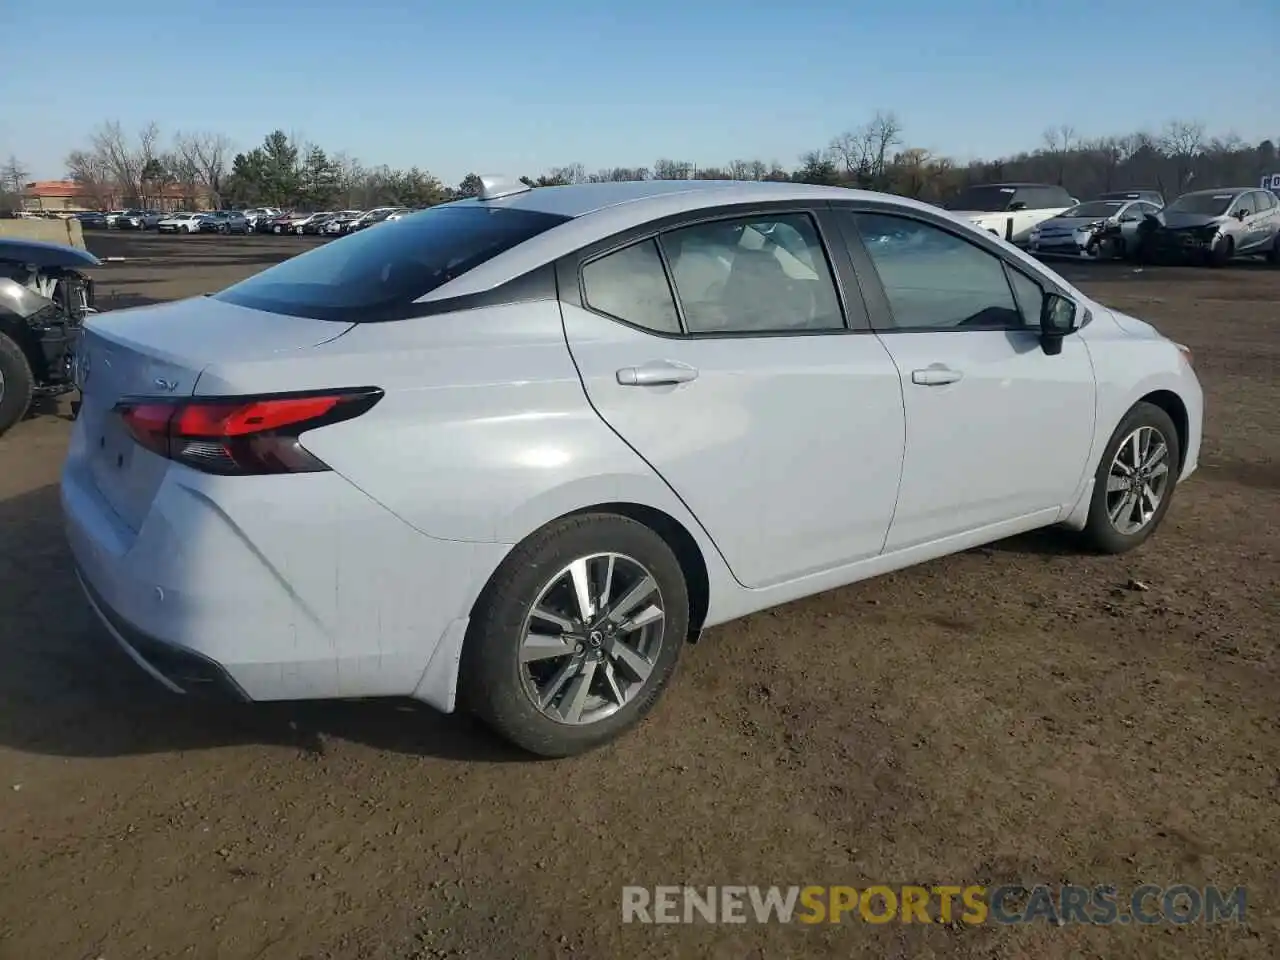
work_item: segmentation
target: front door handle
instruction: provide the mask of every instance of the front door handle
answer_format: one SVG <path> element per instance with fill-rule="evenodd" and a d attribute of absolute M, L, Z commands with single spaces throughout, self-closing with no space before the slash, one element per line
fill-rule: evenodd
<path fill-rule="evenodd" d="M 617 381 L 620 385 L 631 386 L 651 386 L 670 385 L 690 382 L 698 378 L 698 370 L 692 366 L 671 361 L 655 361 L 639 366 L 619 369 L 616 374 Z"/>
<path fill-rule="evenodd" d="M 960 381 L 964 374 L 960 371 L 951 369 L 944 366 L 931 366 L 931 367 L 912 371 L 911 379 L 914 384 L 931 386 L 951 384 Z"/>

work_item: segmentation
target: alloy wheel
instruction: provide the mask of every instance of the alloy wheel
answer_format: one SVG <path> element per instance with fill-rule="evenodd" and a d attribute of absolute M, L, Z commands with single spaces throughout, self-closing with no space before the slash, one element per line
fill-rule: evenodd
<path fill-rule="evenodd" d="M 665 640 L 665 611 L 663 597 L 656 578 L 642 563 L 619 553 L 599 553 L 574 560 L 549 579 L 538 594 L 522 626 L 519 667 L 524 692 L 543 715 L 561 724 L 582 725 L 601 721 L 633 701 L 646 686 Z"/>
<path fill-rule="evenodd" d="M 1127 436 L 1117 450 L 1107 476 L 1106 509 L 1112 527 L 1122 535 L 1131 536 L 1145 528 L 1155 516 L 1167 492 L 1170 478 L 1169 447 L 1164 435 L 1153 426 L 1140 426 Z"/>

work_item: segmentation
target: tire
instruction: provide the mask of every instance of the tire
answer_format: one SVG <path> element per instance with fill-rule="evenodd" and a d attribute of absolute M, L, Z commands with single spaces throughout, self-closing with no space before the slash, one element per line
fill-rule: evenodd
<path fill-rule="evenodd" d="M 26 415 L 29 409 L 34 388 L 34 377 L 25 354 L 17 343 L 4 334 L 0 332 L 0 436 L 6 432 Z"/>
<path fill-rule="evenodd" d="M 1138 402 L 1126 415 L 1109 440 L 1097 469 L 1088 518 L 1082 537 L 1087 546 L 1098 552 L 1109 554 L 1124 553 L 1141 545 L 1160 525 L 1172 500 L 1181 460 L 1180 440 L 1174 423 L 1165 411 L 1150 403 Z M 1147 481 L 1148 488 L 1159 493 L 1159 503 L 1137 529 L 1121 529 L 1126 524 L 1113 522 L 1111 515 L 1130 494 L 1120 489 L 1108 494 L 1108 483 L 1122 445 L 1128 448 L 1122 461 L 1127 467 L 1132 459 L 1132 437 L 1140 431 L 1152 431 L 1145 434 L 1150 440 L 1146 449 L 1155 469 L 1165 465 L 1167 471 Z M 1157 441 L 1164 441 L 1165 451 L 1163 458 L 1157 458 Z M 1162 487 L 1154 483 L 1160 476 L 1164 481 Z M 1127 519 L 1122 508 L 1119 520 Z M 1143 505 L 1149 505 L 1149 499 L 1143 498 Z M 1133 517 L 1131 505 L 1128 518 Z M 1138 439 L 1142 448 L 1142 434 Z"/>
<path fill-rule="evenodd" d="M 1230 237 L 1220 237 L 1213 245 L 1208 256 L 1208 264 L 1213 267 L 1221 267 L 1227 265 L 1232 258 L 1234 251 L 1234 240 Z"/>
<path fill-rule="evenodd" d="M 274 234 L 282 234 L 282 226 L 277 225 L 272 228 Z"/>
<path fill-rule="evenodd" d="M 185 225 L 181 227 L 182 232 L 189 234 L 191 230 L 190 226 Z"/>
<path fill-rule="evenodd" d="M 688 590 L 680 564 L 668 544 L 648 527 L 617 514 L 578 514 L 550 523 L 514 548 L 482 591 L 469 625 L 460 667 L 459 690 L 461 703 L 505 739 L 534 755 L 565 758 L 600 746 L 634 727 L 651 711 L 673 675 L 688 630 Z M 567 642 L 551 621 L 537 618 L 541 628 L 565 654 L 554 654 L 525 665 L 520 655 L 534 606 L 570 617 L 578 608 L 571 587 L 570 565 L 586 560 L 598 586 L 604 580 L 602 555 L 615 555 L 615 583 L 608 599 L 622 601 L 646 572 L 657 588 L 617 614 L 651 611 L 656 604 L 663 614 L 637 630 L 617 630 L 598 620 L 591 628 L 575 622 L 575 634 Z M 586 690 L 586 704 L 578 697 L 576 718 L 571 699 L 576 685 Z M 586 684 L 572 678 L 575 669 L 588 669 Z M 626 663 L 648 664 L 641 679 Z M 553 705 L 543 708 L 534 703 L 534 696 L 545 696 Z"/>

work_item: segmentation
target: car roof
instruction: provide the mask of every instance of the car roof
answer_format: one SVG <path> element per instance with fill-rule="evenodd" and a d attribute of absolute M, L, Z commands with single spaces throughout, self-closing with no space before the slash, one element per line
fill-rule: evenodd
<path fill-rule="evenodd" d="M 492 199 L 471 198 L 455 202 L 460 206 L 479 205 L 536 211 L 576 218 L 624 204 L 635 204 L 638 213 L 647 208 L 669 207 L 674 204 L 677 212 L 730 203 L 744 203 L 786 200 L 808 201 L 837 197 L 848 199 L 859 194 L 874 196 L 869 192 L 781 181 L 686 180 L 646 180 L 579 184 L 539 187 Z"/>
<path fill-rule="evenodd" d="M 655 180 L 596 183 L 534 188 L 490 199 L 467 198 L 435 208 L 467 209 L 482 208 L 518 210 L 559 215 L 566 221 L 445 283 L 422 298 L 426 301 L 483 292 L 541 265 L 613 235 L 664 218 L 734 205 L 750 205 L 774 202 L 817 203 L 828 201 L 892 202 L 898 208 L 940 214 L 940 208 L 905 197 L 839 187 L 770 181 Z"/>
<path fill-rule="evenodd" d="M 1256 186 L 1225 186 L 1216 188 L 1209 188 L 1193 191 L 1186 192 L 1181 196 L 1208 195 L 1227 193 L 1239 193 L 1259 190 L 1264 188 Z"/>

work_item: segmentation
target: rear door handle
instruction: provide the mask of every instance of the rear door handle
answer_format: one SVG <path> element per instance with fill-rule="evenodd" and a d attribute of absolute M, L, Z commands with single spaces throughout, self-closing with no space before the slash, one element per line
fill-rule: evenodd
<path fill-rule="evenodd" d="M 617 382 L 625 386 L 651 386 L 670 385 L 690 382 L 698 378 L 698 370 L 692 366 L 671 361 L 655 361 L 636 367 L 626 367 L 618 370 L 616 374 Z"/>
<path fill-rule="evenodd" d="M 931 367 L 912 371 L 911 377 L 914 384 L 932 386 L 956 383 L 962 379 L 964 373 L 942 366 L 931 366 Z"/>

